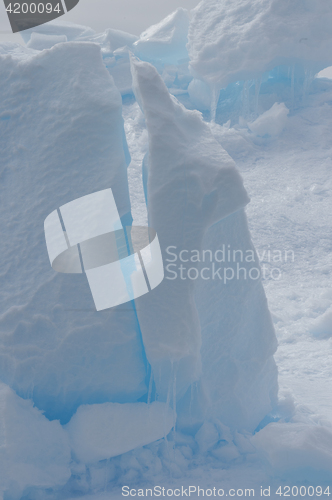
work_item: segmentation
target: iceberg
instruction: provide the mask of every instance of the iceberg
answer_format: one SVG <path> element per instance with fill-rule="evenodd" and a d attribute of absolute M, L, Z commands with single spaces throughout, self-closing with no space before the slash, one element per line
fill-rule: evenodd
<path fill-rule="evenodd" d="M 115 84 L 123 97 L 132 93 L 132 81 L 130 69 L 129 52 L 133 50 L 133 45 L 138 39 L 138 37 L 122 31 L 113 29 L 107 29 L 104 33 L 89 37 L 88 40 L 92 42 L 97 43 L 101 46 L 103 59 L 105 65 L 110 74 L 113 78 Z"/>
<path fill-rule="evenodd" d="M 186 47 L 189 24 L 189 18 L 188 11 L 182 8 L 177 9 L 159 23 L 150 27 L 140 35 L 139 39 L 134 43 L 133 48 L 134 54 L 142 60 L 161 64 L 177 64 L 183 59 L 188 58 L 188 53 Z"/>
<path fill-rule="evenodd" d="M 190 67 L 194 76 L 201 79 L 220 90 L 233 82 L 260 78 L 264 73 L 282 65 L 291 66 L 300 63 L 315 73 L 331 65 L 332 39 L 330 27 L 332 20 L 331 4 L 323 0 L 294 0 L 291 4 L 286 0 L 240 0 L 236 2 L 229 0 L 202 0 L 193 11 L 193 16 L 189 27 L 188 42 L 188 50 L 190 58 Z"/>
<path fill-rule="evenodd" d="M 111 53 L 106 50 L 102 50 L 103 55 L 103 59 L 107 69 L 113 79 L 115 84 L 122 96 L 132 95 L 132 78 L 130 68 L 130 60 L 129 53 L 130 49 L 126 46 L 117 49 Z"/>
<path fill-rule="evenodd" d="M 203 385 L 198 384 L 198 407 L 206 403 L 201 393 L 206 392 L 211 401 L 211 413 L 233 427 L 253 430 L 276 403 L 277 385 L 277 371 L 272 356 L 276 349 L 276 340 L 262 285 L 257 279 L 249 281 L 234 280 L 231 286 L 206 282 L 202 279 L 180 277 L 176 271 L 182 262 L 188 262 L 190 253 L 206 248 L 214 252 L 226 245 L 232 244 L 241 251 L 254 251 L 242 209 L 249 201 L 240 176 L 233 161 L 216 140 L 197 112 L 187 110 L 170 94 L 155 68 L 148 63 L 133 60 L 132 65 L 135 96 L 144 114 L 149 137 L 149 155 L 145 164 L 146 191 L 150 225 L 157 230 L 167 270 L 172 272 L 156 290 L 137 301 L 137 310 L 147 357 L 152 369 L 158 397 L 180 403 L 179 417 L 181 424 L 186 426 L 186 392 L 202 378 Z"/>
<path fill-rule="evenodd" d="M 62 423 L 69 421 L 79 405 L 101 403 L 108 401 L 125 403 L 138 401 L 147 391 L 146 380 L 147 369 L 138 321 L 132 303 L 97 314 L 85 275 L 59 275 L 50 268 L 43 229 L 44 221 L 48 215 L 61 206 L 83 196 L 108 188 L 113 190 L 117 208 L 123 225 L 132 225 L 127 175 L 128 152 L 123 125 L 121 97 L 103 63 L 99 46 L 92 43 L 67 42 L 56 45 L 50 50 L 1 56 L 1 115 L 9 118 L 1 121 L 2 179 L 1 187 L 2 209 L 0 223 L 2 233 L 1 246 L 1 258 L 0 378 L 24 398 L 31 398 L 39 409 L 50 419 L 61 419 Z M 15 84 L 7 85 L 8 79 L 14 79 Z"/>
<path fill-rule="evenodd" d="M 115 52 L 118 49 L 125 47 L 131 48 L 134 43 L 138 40 L 137 36 L 120 30 L 112 29 L 108 29 L 101 35 L 96 35 L 92 37 L 89 37 L 89 40 L 101 44 L 103 51 Z"/>

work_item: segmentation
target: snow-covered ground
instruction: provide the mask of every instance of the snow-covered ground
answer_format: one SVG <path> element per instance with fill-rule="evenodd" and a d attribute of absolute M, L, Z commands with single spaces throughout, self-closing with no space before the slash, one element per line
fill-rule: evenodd
<path fill-rule="evenodd" d="M 287 388 L 292 391 L 298 403 L 306 405 L 314 412 L 331 421 L 332 417 L 331 381 L 332 375 L 332 325 L 331 320 L 322 331 L 319 327 L 319 319 L 331 305 L 332 299 L 331 283 L 332 255 L 331 227 L 332 223 L 331 191 L 332 141 L 331 137 L 332 119 L 331 109 L 332 85 L 327 81 L 322 92 L 304 97 L 302 105 L 292 113 L 282 134 L 278 139 L 259 146 L 252 155 L 237 162 L 245 180 L 245 184 L 251 197 L 247 210 L 252 236 L 257 249 L 269 269 L 280 268 L 281 275 L 279 280 L 267 279 L 264 283 L 279 342 L 276 358 L 279 370 L 280 388 Z M 313 87 L 323 88 L 317 80 Z M 275 271 L 274 276 L 279 278 L 279 273 Z"/>

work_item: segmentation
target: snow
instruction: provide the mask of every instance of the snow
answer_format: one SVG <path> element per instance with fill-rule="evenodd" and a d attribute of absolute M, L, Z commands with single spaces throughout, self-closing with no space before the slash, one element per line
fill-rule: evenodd
<path fill-rule="evenodd" d="M 169 433 L 174 424 L 174 416 L 172 410 L 163 403 L 155 402 L 149 405 L 145 403 L 129 403 L 125 404 L 111 403 L 106 403 L 99 405 L 81 405 L 66 427 L 72 449 L 78 461 L 87 464 L 93 463 L 119 455 L 161 439 Z"/>
<path fill-rule="evenodd" d="M 209 110 L 211 106 L 211 101 L 212 97 L 210 87 L 206 83 L 201 80 L 193 79 L 190 83 L 188 87 L 188 93 L 191 101 L 195 108 L 201 111 Z"/>
<path fill-rule="evenodd" d="M 257 448 L 258 450 L 267 455 L 269 461 L 276 473 L 286 473 L 293 469 L 298 469 L 294 475 L 303 480 L 307 479 L 312 480 L 312 474 L 321 475 L 325 474 L 328 479 L 332 470 L 332 426 L 330 429 L 325 426 L 321 425 L 312 426 L 305 423 L 291 422 L 293 423 L 271 423 L 253 437 L 251 441 Z M 300 475 L 302 471 L 302 478 Z"/>
<path fill-rule="evenodd" d="M 188 50 L 190 58 L 190 65 L 194 75 L 219 89 L 224 88 L 231 82 L 259 78 L 267 71 L 281 65 L 292 65 L 300 63 L 316 72 L 331 64 L 332 40 L 330 27 L 332 20 L 332 13 L 330 4 L 324 0 L 295 0 L 291 2 L 287 0 L 224 0 L 202 0 L 193 11 L 193 17 L 190 24 L 188 39 Z"/>

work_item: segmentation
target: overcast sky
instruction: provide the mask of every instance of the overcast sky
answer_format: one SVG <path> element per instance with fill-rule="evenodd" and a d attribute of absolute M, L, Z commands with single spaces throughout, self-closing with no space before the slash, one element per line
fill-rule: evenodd
<path fill-rule="evenodd" d="M 80 0 L 79 4 L 70 12 L 59 19 L 86 25 L 91 27 L 98 32 L 103 31 L 107 28 L 119 29 L 125 31 L 138 35 L 149 26 L 158 22 L 177 8 L 181 6 L 190 10 L 198 4 L 200 0 Z M 10 35 L 4 32 L 9 30 L 8 22 L 2 0 L 0 0 L 1 5 L 0 12 L 0 40 L 8 39 L 20 41 L 20 35 Z"/>

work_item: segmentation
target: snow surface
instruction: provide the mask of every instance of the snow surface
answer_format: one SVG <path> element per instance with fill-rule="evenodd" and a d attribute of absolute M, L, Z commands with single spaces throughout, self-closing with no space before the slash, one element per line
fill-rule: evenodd
<path fill-rule="evenodd" d="M 332 475 L 331 436 L 332 435 L 331 371 L 331 83 L 325 73 L 312 76 L 330 63 L 330 4 L 324 1 L 200 2 L 189 25 L 189 57 L 184 47 L 188 32 L 187 14 L 179 10 L 137 38 L 113 29 L 98 35 L 88 28 L 55 22 L 23 34 L 29 47 L 11 43 L 1 44 L 1 230 L 0 485 L 5 500 L 122 498 L 121 486 L 148 488 L 156 484 L 167 487 L 271 488 L 271 499 L 280 485 L 328 486 Z M 166 246 L 169 237 L 180 248 L 218 248 L 227 240 L 241 249 L 256 247 L 255 264 L 266 272 L 263 283 L 280 346 L 274 356 L 279 372 L 279 397 L 276 401 L 276 367 L 272 357 L 276 344 L 261 282 L 231 283 L 226 292 L 219 282 L 177 282 L 168 295 L 165 284 L 156 290 L 166 303 L 147 302 L 94 314 L 87 284 L 72 276 L 55 275 L 48 262 L 42 229 L 46 216 L 67 201 L 112 186 L 124 222 L 157 226 Z M 142 56 L 156 67 L 135 60 L 133 97 L 129 53 L 142 46 Z M 232 198 L 217 175 L 218 166 L 232 178 L 231 188 L 242 194 Z M 189 210 L 184 220 L 184 193 L 190 200 L 197 218 Z M 218 205 L 217 197 L 220 192 L 235 205 Z M 192 182 L 189 190 L 183 181 L 183 170 Z M 252 202 L 248 202 L 234 159 Z M 149 424 L 144 415 L 155 415 Z"/>
<path fill-rule="evenodd" d="M 27 44 L 27 47 L 37 50 L 42 50 L 51 48 L 58 43 L 65 42 L 67 42 L 67 38 L 66 35 L 46 35 L 38 33 L 33 32 L 29 41 Z"/>

